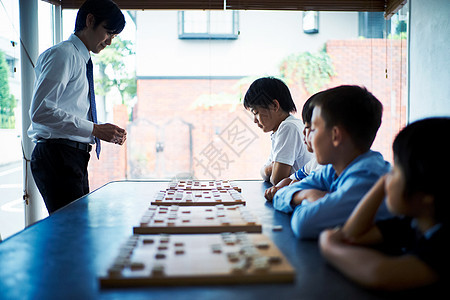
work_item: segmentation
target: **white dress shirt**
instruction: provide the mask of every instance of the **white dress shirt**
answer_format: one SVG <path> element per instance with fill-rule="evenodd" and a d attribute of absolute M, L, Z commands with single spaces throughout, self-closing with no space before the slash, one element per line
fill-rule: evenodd
<path fill-rule="evenodd" d="M 89 86 L 86 73 L 86 65 L 91 56 L 84 43 L 73 33 L 68 39 L 48 49 L 39 56 L 35 69 L 36 78 L 33 97 L 30 109 L 31 124 L 27 135 L 34 141 L 41 139 L 53 139 L 62 138 L 85 143 L 94 143 L 92 134 L 93 124 L 88 115 L 90 106 L 89 95 Z"/>

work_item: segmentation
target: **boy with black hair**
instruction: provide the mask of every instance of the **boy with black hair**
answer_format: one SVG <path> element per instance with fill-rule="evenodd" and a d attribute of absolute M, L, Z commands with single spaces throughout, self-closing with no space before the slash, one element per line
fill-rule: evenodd
<path fill-rule="evenodd" d="M 86 0 L 79 9 L 76 20 L 75 32 L 68 39 L 54 46 L 42 53 L 39 57 L 35 68 L 36 78 L 33 97 L 30 109 L 31 124 L 27 134 L 36 144 L 31 159 L 31 168 L 34 179 L 50 214 L 89 192 L 89 187 L 87 167 L 90 157 L 91 144 L 96 144 L 97 158 L 100 154 L 100 140 L 122 145 L 126 139 L 126 130 L 112 124 L 98 124 L 97 119 L 93 79 L 93 67 L 90 52 L 98 53 L 111 44 L 114 37 L 123 30 L 125 23 L 125 18 L 117 5 L 112 0 Z"/>
<path fill-rule="evenodd" d="M 303 123 L 289 113 L 297 111 L 288 88 L 285 83 L 278 79 L 271 77 L 259 78 L 251 84 L 244 98 L 244 107 L 249 110 L 254 114 L 254 122 L 265 132 L 272 132 L 271 136 L 272 146 L 270 155 L 268 160 L 261 170 L 261 176 L 265 181 L 269 181 L 275 185 L 284 178 L 289 177 L 292 173 L 301 168 L 313 157 L 307 150 L 302 140 Z"/>
<path fill-rule="evenodd" d="M 384 160 L 381 154 L 370 150 L 372 144 L 381 123 L 382 111 L 382 104 L 369 92 L 364 88 L 356 86 L 341 86 L 321 92 L 314 100 L 314 105 L 310 137 L 312 146 L 318 163 L 325 166 L 317 172 L 299 182 L 279 190 L 274 196 L 273 203 L 275 209 L 285 212 L 293 212 L 291 223 L 292 230 L 297 237 L 302 239 L 316 238 L 323 229 L 343 224 L 359 201 L 379 178 L 390 170 L 390 164 Z M 381 206 L 378 218 L 385 218 L 390 216 L 385 206 Z"/>
<path fill-rule="evenodd" d="M 314 155 L 309 162 L 305 164 L 302 168 L 298 170 L 289 177 L 282 180 L 277 184 L 267 189 L 266 190 L 264 196 L 268 201 L 272 201 L 275 194 L 278 190 L 284 187 L 299 181 L 308 176 L 322 167 L 322 166 L 318 164 Z M 303 133 L 304 137 L 304 143 L 308 152 L 313 153 L 313 150 L 309 139 L 311 124 L 312 113 L 314 105 L 313 102 L 314 99 L 319 93 L 313 95 L 304 103 L 302 111 L 302 117 L 304 125 Z"/>
<path fill-rule="evenodd" d="M 396 137 L 393 144 L 394 166 L 391 172 L 381 177 L 378 181 L 360 202 L 342 228 L 327 229 L 320 236 L 320 248 L 323 256 L 334 266 L 352 280 L 368 288 L 391 291 L 413 289 L 434 284 L 433 291 L 438 291 L 439 296 L 445 295 L 449 279 L 450 259 L 449 255 L 450 249 L 449 238 L 450 204 L 447 185 L 450 179 L 448 173 L 441 171 L 450 169 L 450 159 L 448 155 L 450 139 L 442 134 L 450 132 L 450 118 L 441 117 L 419 120 L 405 127 Z M 396 217 L 375 222 L 375 215 L 383 202 Z M 427 142 L 422 141 L 426 135 Z"/>

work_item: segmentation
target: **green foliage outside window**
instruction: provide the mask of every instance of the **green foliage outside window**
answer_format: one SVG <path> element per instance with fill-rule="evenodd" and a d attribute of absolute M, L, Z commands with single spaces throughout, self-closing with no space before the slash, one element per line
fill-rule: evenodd
<path fill-rule="evenodd" d="M 310 95 L 324 89 L 331 80 L 331 77 L 336 74 L 330 56 L 327 54 L 325 49 L 315 53 L 305 52 L 292 54 L 283 59 L 279 67 L 280 75 L 278 77 L 285 81 L 288 86 L 299 85 Z M 200 108 L 207 109 L 219 105 L 230 105 L 230 111 L 235 110 L 237 106 L 242 104 L 243 96 L 247 90 L 242 88 L 246 85 L 246 89 L 256 79 L 267 75 L 245 77 L 237 82 L 233 89 L 237 93 L 207 94 L 202 95 L 195 100 L 191 106 L 194 109 Z"/>
<path fill-rule="evenodd" d="M 1 50 L 0 53 L 0 128 L 7 129 L 15 128 L 15 122 L 14 109 L 16 106 L 16 101 L 14 96 L 10 93 L 9 84 L 8 66 L 5 59 L 4 54 Z"/>
<path fill-rule="evenodd" d="M 304 52 L 292 54 L 285 58 L 280 65 L 280 74 L 282 79 L 289 85 L 299 85 L 310 94 L 313 94 L 321 90 L 330 82 L 331 78 L 335 73 L 331 58 L 324 49 L 316 53 Z"/>
<path fill-rule="evenodd" d="M 135 70 L 130 70 L 126 65 L 124 58 L 129 56 L 135 54 L 132 48 L 133 45 L 131 41 L 127 40 L 122 40 L 119 36 L 114 39 L 112 44 L 103 50 L 100 54 L 95 56 L 95 63 L 99 66 L 100 74 L 100 78 L 96 78 L 96 94 L 105 96 L 113 89 L 117 89 L 120 94 L 122 104 L 129 104 L 128 101 L 134 98 L 137 92 L 137 88 Z"/>
<path fill-rule="evenodd" d="M 398 21 L 392 22 L 392 26 L 396 27 L 395 28 L 395 32 L 394 34 L 390 34 L 388 35 L 388 39 L 393 39 L 397 40 L 402 39 L 407 39 L 407 24 L 405 20 L 400 21 L 396 20 Z"/>

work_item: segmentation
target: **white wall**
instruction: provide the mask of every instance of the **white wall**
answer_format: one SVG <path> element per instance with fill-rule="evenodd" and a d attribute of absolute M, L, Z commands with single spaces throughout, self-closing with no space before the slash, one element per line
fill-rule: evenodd
<path fill-rule="evenodd" d="M 450 0 L 410 0 L 410 7 L 411 11 L 410 28 L 411 32 L 410 37 L 410 55 L 409 59 L 410 69 L 410 112 L 409 119 L 411 122 L 425 117 L 436 116 L 450 116 Z"/>
<path fill-rule="evenodd" d="M 328 39 L 346 39 L 357 38 L 358 30 L 358 13 L 354 12 L 341 13 L 329 12 L 319 12 L 319 33 L 309 35 L 302 32 L 302 12 L 254 11 L 239 11 L 239 23 L 240 35 L 237 40 L 178 40 L 178 15 L 176 11 L 143 11 L 137 13 L 137 76 L 238 76 L 261 75 L 278 75 L 278 65 L 284 57 L 292 53 L 304 51 L 316 51 L 321 48 Z"/>

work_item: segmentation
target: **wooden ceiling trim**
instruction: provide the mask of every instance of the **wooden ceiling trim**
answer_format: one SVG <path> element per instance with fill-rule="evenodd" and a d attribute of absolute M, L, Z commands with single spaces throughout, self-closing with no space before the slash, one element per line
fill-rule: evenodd
<path fill-rule="evenodd" d="M 143 10 L 147 9 L 162 10 L 188 10 L 192 9 L 221 10 L 225 8 L 229 10 L 285 10 L 308 11 L 384 11 L 387 19 L 397 12 L 402 6 L 406 4 L 407 0 L 225 0 L 150 0 L 115 0 L 120 8 L 126 10 Z M 64 9 L 78 9 L 85 0 L 41 0 L 56 5 L 60 5 Z"/>

